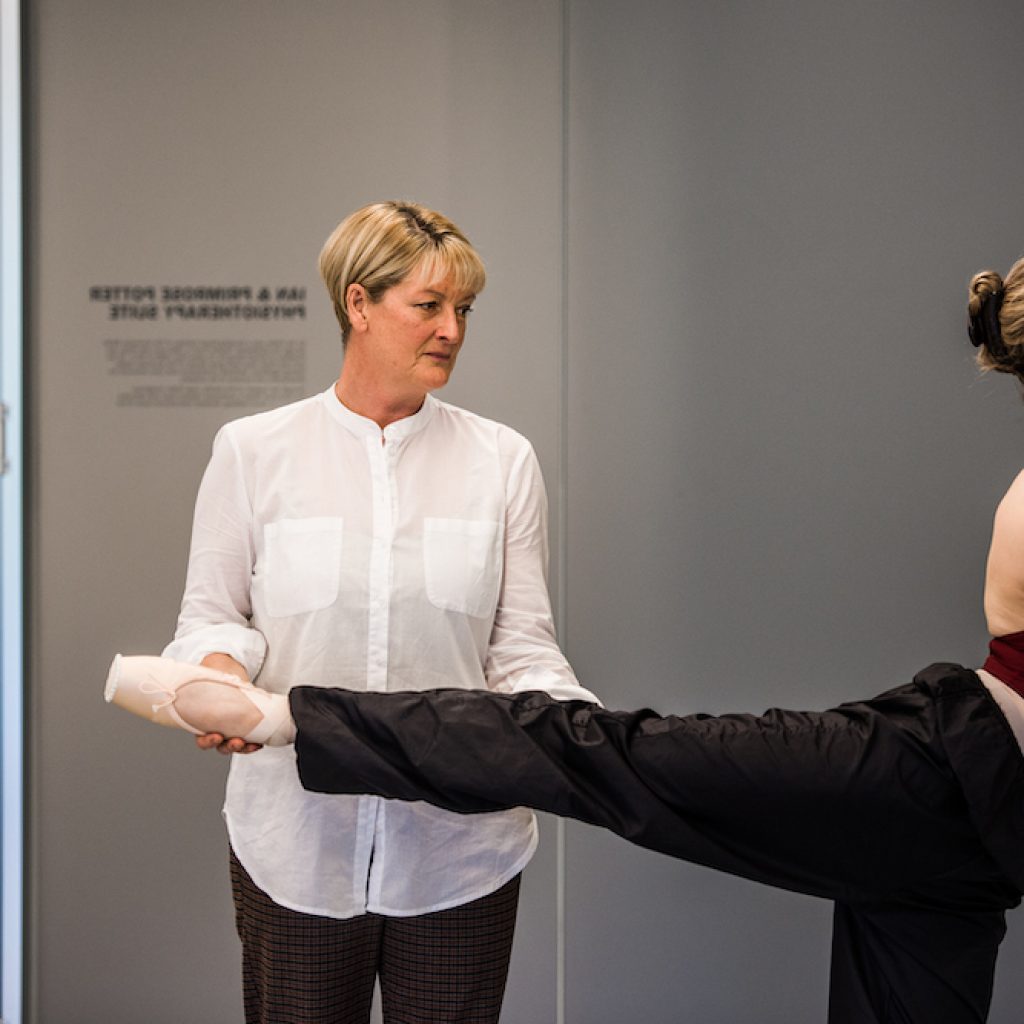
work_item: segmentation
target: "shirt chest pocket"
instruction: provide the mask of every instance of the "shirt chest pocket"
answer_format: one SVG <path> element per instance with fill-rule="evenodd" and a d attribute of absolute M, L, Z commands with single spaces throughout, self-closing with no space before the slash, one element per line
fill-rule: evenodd
<path fill-rule="evenodd" d="M 424 568 L 426 593 L 429 600 L 436 607 L 472 616 L 485 618 L 493 616 L 496 608 L 502 568 L 501 537 L 500 523 L 486 520 L 466 520 L 443 518 L 424 518 Z"/>
<path fill-rule="evenodd" d="M 285 519 L 264 525 L 264 598 L 267 614 L 274 617 L 284 617 L 313 611 L 327 607 L 337 600 L 340 585 L 344 519 L 340 517 L 311 517 L 298 519 Z"/>

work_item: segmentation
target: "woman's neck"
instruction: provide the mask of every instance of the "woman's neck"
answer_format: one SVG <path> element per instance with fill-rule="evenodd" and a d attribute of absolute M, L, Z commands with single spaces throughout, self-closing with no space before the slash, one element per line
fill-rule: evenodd
<path fill-rule="evenodd" d="M 388 395 L 380 392 L 370 385 L 358 383 L 346 378 L 344 372 L 334 386 L 334 391 L 338 400 L 351 411 L 376 423 L 382 430 L 390 424 L 415 414 L 422 407 L 426 394 L 404 396 Z"/>

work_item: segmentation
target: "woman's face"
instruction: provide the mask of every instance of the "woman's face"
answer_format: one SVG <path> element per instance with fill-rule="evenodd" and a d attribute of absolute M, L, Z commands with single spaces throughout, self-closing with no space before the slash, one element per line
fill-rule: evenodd
<path fill-rule="evenodd" d="M 465 336 L 467 317 L 475 295 L 456 292 L 450 278 L 428 279 L 421 268 L 384 293 L 378 302 L 372 302 L 360 285 L 351 286 L 349 292 L 357 313 L 348 347 L 356 342 L 362 356 L 372 365 L 379 387 L 397 398 L 425 394 L 443 386 L 449 380 Z"/>

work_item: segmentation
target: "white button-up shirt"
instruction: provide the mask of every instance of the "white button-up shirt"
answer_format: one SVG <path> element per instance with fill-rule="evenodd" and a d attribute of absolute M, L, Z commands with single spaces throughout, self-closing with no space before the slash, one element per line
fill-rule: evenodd
<path fill-rule="evenodd" d="M 502 692 L 541 688 L 559 699 L 597 699 L 577 682 L 556 642 L 546 581 L 548 550 L 545 491 L 535 455 L 527 440 L 509 428 L 428 397 L 417 413 L 383 428 L 343 407 L 331 389 L 308 400 L 229 423 L 219 431 L 198 495 L 185 593 L 175 638 L 163 654 L 193 663 L 214 652 L 226 652 L 245 666 L 258 685 L 282 694 L 298 683 L 381 691 L 482 687 Z M 292 746 L 232 757 L 224 812 L 233 849 L 257 885 L 283 907 L 339 919 L 369 912 L 393 915 L 420 914 L 459 905 L 494 891 L 521 870 L 537 846 L 536 821 L 527 809 L 463 817 L 419 803 L 308 793 L 299 786 Z"/>

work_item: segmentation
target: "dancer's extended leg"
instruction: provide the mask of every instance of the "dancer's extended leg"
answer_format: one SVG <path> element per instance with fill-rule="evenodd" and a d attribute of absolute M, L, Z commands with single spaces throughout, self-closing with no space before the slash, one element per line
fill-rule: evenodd
<path fill-rule="evenodd" d="M 238 678 L 209 668 L 158 657 L 117 655 L 111 666 L 104 694 L 106 700 L 159 724 L 182 729 L 198 735 L 219 733 L 227 737 L 240 737 L 251 743 L 266 745 L 284 745 L 294 741 L 295 731 L 286 696 L 268 692 Z"/>
<path fill-rule="evenodd" d="M 333 793 L 369 793 L 406 800 L 425 800 L 457 812 L 488 811 L 521 804 L 606 827 L 637 844 L 758 881 L 832 899 L 838 905 L 830 1022 L 839 1024 L 980 1024 L 987 1009 L 1005 910 L 1019 903 L 1024 883 L 1019 807 L 1024 805 L 1024 759 L 1004 716 L 973 671 L 941 664 L 919 674 L 913 684 L 824 712 L 771 711 L 763 715 L 661 716 L 651 711 L 615 712 L 578 701 L 558 702 L 538 693 L 507 696 L 479 691 L 379 694 L 299 687 L 289 694 L 298 729 L 296 745 L 300 777 L 308 790 Z"/>
<path fill-rule="evenodd" d="M 876 899 L 925 878 L 941 876 L 983 852 L 974 822 L 966 812 L 957 769 L 950 769 L 944 716 L 961 705 L 949 695 L 937 703 L 927 686 L 910 685 L 871 700 L 820 712 L 772 710 L 762 715 L 662 716 L 650 711 L 612 711 L 584 702 L 558 702 L 538 692 L 507 696 L 481 691 L 381 694 L 298 687 L 289 695 L 298 727 L 298 768 L 305 787 L 320 792 L 375 793 L 392 798 L 431 801 L 450 810 L 477 812 L 524 805 L 606 827 L 638 845 L 780 887 L 834 899 Z M 1004 720 L 976 677 L 960 713 L 991 763 L 999 742 L 1020 762 Z"/>

